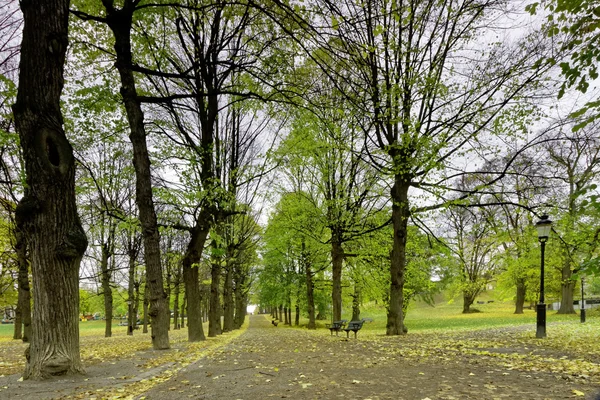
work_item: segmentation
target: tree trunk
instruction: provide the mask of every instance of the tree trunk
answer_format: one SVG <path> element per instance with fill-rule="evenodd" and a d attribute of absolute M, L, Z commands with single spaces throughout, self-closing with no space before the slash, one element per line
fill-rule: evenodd
<path fill-rule="evenodd" d="M 188 334 L 188 341 L 193 342 L 204 340 L 206 339 L 202 323 L 202 297 L 199 280 L 199 265 L 206 240 L 209 232 L 210 226 L 208 222 L 211 216 L 203 210 L 197 219 L 195 227 L 190 232 L 190 240 L 182 261 L 184 287 L 185 285 Z"/>
<path fill-rule="evenodd" d="M 406 263 L 406 244 L 408 227 L 408 221 L 410 214 L 408 199 L 408 181 L 403 179 L 401 175 L 396 175 L 394 184 L 391 191 L 392 203 L 392 224 L 394 233 L 393 238 L 393 246 L 391 254 L 390 273 L 391 277 L 390 288 L 390 300 L 387 317 L 386 335 L 400 335 L 405 334 L 403 308 L 403 304 L 404 300 L 403 296 L 404 278 Z"/>
<path fill-rule="evenodd" d="M 561 289 L 562 297 L 561 304 L 557 314 L 575 314 L 574 305 L 573 306 L 574 298 L 574 292 L 576 281 L 570 280 L 566 282 L 564 280 L 561 285 Z"/>
<path fill-rule="evenodd" d="M 178 330 L 180 328 L 179 323 L 179 307 L 180 289 L 180 285 L 179 278 L 175 280 L 174 291 L 173 315 L 173 328 L 174 330 Z"/>
<path fill-rule="evenodd" d="M 332 298 L 333 316 L 333 320 L 337 321 L 341 320 L 342 310 L 342 288 L 341 284 L 342 268 L 344 256 L 340 238 L 332 239 L 331 247 L 332 267 Z"/>
<path fill-rule="evenodd" d="M 245 273 L 243 268 L 240 263 L 234 263 L 234 289 L 235 309 L 236 307 L 234 322 L 235 329 L 239 329 L 243 325 L 247 311 L 247 293 L 246 282 L 247 276 Z"/>
<path fill-rule="evenodd" d="M 210 297 L 210 286 L 208 285 L 202 285 L 201 289 L 202 297 L 202 303 L 201 307 L 202 311 L 202 321 L 204 322 L 208 322 L 209 320 Z"/>
<path fill-rule="evenodd" d="M 307 309 L 309 321 L 308 324 L 308 329 L 316 329 L 315 313 L 314 292 L 313 278 L 312 271 L 312 267 L 310 262 L 305 254 L 304 255 L 305 245 L 303 241 L 302 246 L 303 259 L 306 277 L 307 304 Z"/>
<path fill-rule="evenodd" d="M 127 335 L 132 336 L 135 328 L 135 324 L 137 319 L 135 301 L 135 257 L 136 253 L 131 249 L 129 249 L 128 254 L 129 258 L 128 267 L 128 326 Z M 108 323 L 108 316 L 107 321 Z"/>
<path fill-rule="evenodd" d="M 13 328 L 13 339 L 16 340 L 22 339 L 23 334 L 22 333 L 22 328 L 23 322 L 22 324 L 21 307 L 20 309 L 18 299 L 17 301 L 17 306 L 15 310 L 15 314 Z"/>
<path fill-rule="evenodd" d="M 516 297 L 515 314 L 523 314 L 524 305 L 526 294 L 526 287 L 525 280 L 523 279 L 518 279 L 517 282 L 516 293 Z"/>
<path fill-rule="evenodd" d="M 295 308 L 295 326 L 299 326 L 300 314 L 300 307 L 301 289 L 301 285 L 297 285 L 296 299 Z"/>
<path fill-rule="evenodd" d="M 140 301 L 140 289 L 141 281 L 136 281 L 135 284 L 135 289 L 133 313 L 135 319 L 133 324 L 134 330 L 138 325 L 139 303 Z"/>
<path fill-rule="evenodd" d="M 286 306 L 283 307 L 284 319 L 284 325 L 289 325 L 288 314 L 288 307 Z"/>
<path fill-rule="evenodd" d="M 31 344 L 26 353 L 27 361 L 23 379 L 41 379 L 53 375 L 84 373 L 80 357 L 79 340 L 79 269 L 81 260 L 87 246 L 87 240 L 77 213 L 75 197 L 75 166 L 72 148 L 64 133 L 60 105 L 65 57 L 68 44 L 68 26 L 69 0 L 47 0 L 42 3 L 30 1 L 20 1 L 24 22 L 22 37 L 18 95 L 13 111 L 17 131 L 20 137 L 26 174 L 26 191 L 16 210 L 17 225 L 22 228 L 28 242 L 31 260 L 34 302 Z"/>
<path fill-rule="evenodd" d="M 148 291 L 149 292 L 147 281 L 144 286 L 145 287 L 144 291 L 143 308 L 143 333 L 148 333 L 149 315 L 149 303 L 150 303 Z"/>
<path fill-rule="evenodd" d="M 21 324 L 23 327 L 22 333 L 17 337 L 16 329 L 15 332 L 15 339 L 22 339 L 23 342 L 30 342 L 32 332 L 31 321 L 31 296 L 29 280 L 29 262 L 27 258 L 27 243 L 24 233 L 19 230 L 16 233 L 16 249 L 19 268 L 18 275 L 18 300 L 17 315 L 19 318 L 19 322 L 15 321 L 15 329 L 18 323 L 19 332 L 21 332 Z"/>
<path fill-rule="evenodd" d="M 353 298 L 352 307 L 352 316 L 351 320 L 356 321 L 360 320 L 360 307 L 361 289 L 360 284 L 356 281 L 355 281 Z"/>
<path fill-rule="evenodd" d="M 112 327 L 113 305 L 112 289 L 110 284 L 111 276 L 111 272 L 109 268 L 110 249 L 108 243 L 102 243 L 101 248 L 101 285 L 103 293 L 105 317 L 105 337 L 112 337 Z"/>
<path fill-rule="evenodd" d="M 575 314 L 575 310 L 573 304 L 576 281 L 571 279 L 572 273 L 570 261 L 570 257 L 571 256 L 567 255 L 562 268 L 561 297 L 561 304 L 557 314 Z"/>
<path fill-rule="evenodd" d="M 476 295 L 468 292 L 463 292 L 463 309 L 462 314 L 471 313 L 471 311 L 470 306 L 474 303 Z"/>
<path fill-rule="evenodd" d="M 149 312 L 152 334 L 152 342 L 154 350 L 170 348 L 168 334 L 170 317 L 164 289 L 160 255 L 160 241 L 156 214 L 153 201 L 150 162 L 146 140 L 146 133 L 144 125 L 144 116 L 138 99 L 134 76 L 131 68 L 132 64 L 131 35 L 132 20 L 135 4 L 132 0 L 125 0 L 123 8 L 115 9 L 110 2 L 103 2 L 106 8 L 107 22 L 115 37 L 115 42 L 114 46 L 117 60 L 115 64 L 120 76 L 122 86 L 120 91 L 123 99 L 130 128 L 130 138 L 133 149 L 133 161 L 136 177 L 136 202 L 138 209 L 144 245 L 144 259 L 146 267 L 146 274 L 149 291 Z"/>
<path fill-rule="evenodd" d="M 164 290 L 166 298 L 166 303 L 169 308 L 168 317 L 168 330 L 170 330 L 170 324 L 171 312 L 170 308 L 171 300 L 171 288 L 172 284 L 171 265 L 169 265 L 171 261 L 169 256 L 164 259 L 164 264 L 167 273 L 166 274 L 165 285 Z M 168 248 L 170 252 L 170 243 L 167 248 Z"/>
<path fill-rule="evenodd" d="M 228 250 L 227 259 L 226 271 L 225 278 L 223 285 L 223 311 L 224 315 L 223 322 L 223 332 L 228 332 L 234 330 L 234 315 L 233 292 L 233 270 L 232 259 L 233 255 L 231 250 Z"/>
<path fill-rule="evenodd" d="M 185 312 L 187 305 L 187 295 L 184 293 L 183 301 L 182 301 L 180 317 L 181 321 L 181 328 L 185 328 Z"/>
<path fill-rule="evenodd" d="M 284 314 L 284 308 L 282 304 L 280 304 L 278 308 L 278 312 L 280 317 L 279 319 L 280 321 L 284 321 L 287 316 L 287 314 Z M 283 320 L 280 318 L 283 317 Z"/>
<path fill-rule="evenodd" d="M 215 337 L 222 333 L 221 326 L 221 320 L 220 316 L 221 312 L 220 301 L 220 295 L 219 291 L 220 287 L 220 276 L 221 272 L 220 259 L 213 256 L 211 267 L 210 303 L 209 310 L 209 337 Z M 214 249 L 217 243 L 213 241 L 213 247 Z"/>

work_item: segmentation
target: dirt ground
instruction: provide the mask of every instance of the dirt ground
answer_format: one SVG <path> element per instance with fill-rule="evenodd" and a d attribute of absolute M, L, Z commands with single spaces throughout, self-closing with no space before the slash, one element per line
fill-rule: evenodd
<path fill-rule="evenodd" d="M 266 315 L 250 316 L 250 324 L 246 331 L 223 346 L 190 363 L 168 363 L 149 368 L 141 368 L 140 360 L 151 358 L 156 354 L 151 351 L 139 353 L 134 359 L 104 363 L 87 368 L 88 375 L 84 377 L 57 378 L 42 382 L 18 382 L 19 375 L 0 377 L 0 399 L 59 399 L 76 398 L 85 399 L 128 398 L 154 400 L 169 399 L 188 399 L 253 400 L 273 398 L 302 399 L 431 399 L 595 399 L 600 392 L 600 376 L 596 373 L 599 361 L 588 355 L 579 356 L 517 341 L 513 347 L 494 346 L 487 349 L 486 335 L 499 335 L 498 331 L 491 332 L 481 331 L 472 336 L 432 339 L 415 333 L 402 337 L 392 337 L 358 334 L 358 339 L 346 339 L 345 334 L 336 337 L 323 330 L 312 331 L 272 326 Z M 499 334 L 514 335 L 509 329 Z M 175 348 L 168 352 L 181 351 Z"/>

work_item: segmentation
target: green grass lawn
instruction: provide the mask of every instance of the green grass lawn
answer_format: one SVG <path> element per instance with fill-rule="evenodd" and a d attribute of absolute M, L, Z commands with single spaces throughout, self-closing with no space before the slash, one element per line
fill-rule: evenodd
<path fill-rule="evenodd" d="M 524 314 L 514 314 L 514 304 L 510 302 L 494 302 L 474 306 L 481 312 L 468 314 L 462 314 L 462 302 L 440 302 L 433 307 L 423 302 L 419 302 L 411 305 L 405 320 L 409 332 L 424 332 L 434 330 L 468 330 L 485 329 L 498 327 L 531 324 L 535 327 L 536 319 L 535 310 L 525 309 Z M 361 310 L 361 318 L 373 318 L 373 323 L 365 324 L 364 330 L 385 331 L 387 317 L 385 307 L 370 305 L 364 306 Z M 579 314 L 573 315 L 557 315 L 555 311 L 548 310 L 547 315 L 548 323 L 559 321 L 579 321 Z M 351 319 L 351 312 L 343 313 L 343 319 Z M 320 321 L 318 326 L 324 326 L 330 321 Z"/>
<path fill-rule="evenodd" d="M 80 333 L 83 336 L 104 336 L 105 322 L 104 320 L 98 320 L 96 321 L 87 321 L 79 323 Z M 14 324 L 0 324 L 0 339 L 11 339 L 13 335 L 14 328 Z M 113 320 L 112 326 L 112 330 L 113 334 L 120 334 L 118 333 L 126 334 L 127 326 L 119 326 L 120 320 Z"/>
<path fill-rule="evenodd" d="M 472 330 L 530 324 L 535 328 L 536 315 L 534 310 L 525 309 L 524 314 L 518 315 L 514 314 L 514 304 L 507 302 L 495 302 L 475 306 L 482 312 L 469 314 L 462 314 L 462 304 L 458 302 L 451 303 L 441 302 L 434 307 L 420 301 L 410 306 L 405 322 L 410 332 L 426 332 L 434 330 Z M 385 332 L 386 318 L 386 311 L 384 307 L 368 304 L 361 311 L 361 317 L 368 317 L 374 319 L 373 323 L 364 324 L 363 330 L 376 331 Z M 80 332 L 82 336 L 104 336 L 105 321 L 87 321 L 80 323 Z M 579 315 L 557 315 L 555 311 L 548 311 L 547 316 L 548 323 L 559 321 L 579 321 Z M 13 332 L 13 324 L 0 325 L 0 339 L 11 339 Z M 127 328 L 123 326 L 118 326 L 119 320 L 113 320 L 113 335 L 125 334 Z M 588 318 L 591 322 L 599 318 L 597 312 L 588 312 Z M 317 326 L 323 329 L 328 321 L 318 321 Z M 350 319 L 351 315 L 349 311 L 343 313 L 343 318 Z M 307 318 L 301 318 L 301 324 L 306 325 Z"/>

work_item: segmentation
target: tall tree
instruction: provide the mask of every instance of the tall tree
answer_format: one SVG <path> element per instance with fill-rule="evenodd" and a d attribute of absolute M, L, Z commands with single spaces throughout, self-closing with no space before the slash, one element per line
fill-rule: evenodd
<path fill-rule="evenodd" d="M 448 242 L 456 260 L 459 289 L 463 296 L 463 313 L 469 313 L 476 298 L 485 288 L 494 275 L 496 264 L 494 260 L 495 252 L 499 244 L 493 230 L 493 225 L 490 221 L 492 218 L 486 210 L 479 208 L 471 208 L 456 207 L 448 210 L 446 219 L 450 228 L 448 233 L 449 237 Z"/>
<path fill-rule="evenodd" d="M 17 3 L 9 0 L 2 0 L 0 4 L 0 141 L 0 174 L 2 206 L 12 221 L 11 228 L 11 234 L 13 238 L 13 246 L 17 255 L 18 269 L 18 302 L 15 315 L 14 333 L 12 337 L 28 342 L 31 337 L 31 298 L 29 276 L 29 263 L 26 239 L 23 230 L 16 226 L 15 217 L 15 207 L 23 193 L 23 173 L 21 149 L 18 143 L 11 106 L 15 102 L 17 91 L 17 76 L 20 36 L 23 20 Z"/>
<path fill-rule="evenodd" d="M 334 321 L 340 321 L 342 313 L 342 275 L 343 265 L 349 253 L 344 248 L 348 242 L 373 228 L 370 224 L 372 214 L 376 213 L 381 205 L 378 189 L 380 180 L 377 171 L 367 163 L 367 149 L 359 128 L 359 116 L 353 115 L 345 98 L 327 81 L 320 71 L 306 67 L 304 74 L 321 76 L 321 80 L 315 79 L 316 90 L 320 100 L 312 99 L 313 103 L 319 102 L 319 106 L 310 111 L 298 110 L 293 120 L 291 132 L 278 149 L 282 159 L 281 166 L 286 170 L 286 175 L 289 180 L 301 179 L 307 187 L 307 191 L 316 197 L 312 200 L 319 204 L 322 211 L 320 216 L 330 233 L 330 237 L 324 240 L 330 247 L 332 270 L 332 309 Z M 297 172 L 300 168 L 308 172 L 300 176 Z M 302 182 L 292 182 L 293 187 L 298 187 Z M 306 235 L 312 234 L 307 230 Z"/>
<path fill-rule="evenodd" d="M 87 14 L 83 12 L 75 12 L 79 17 L 106 24 L 114 35 L 114 48 L 116 56 L 116 64 L 122 85 L 121 94 L 125 108 L 130 130 L 130 138 L 133 149 L 133 161 L 136 177 L 136 201 L 138 209 L 144 244 L 144 255 L 148 288 L 149 306 L 148 314 L 151 318 L 153 349 L 166 349 L 170 348 L 168 333 L 170 316 L 164 288 L 160 254 L 160 243 L 158 226 L 152 191 L 152 179 L 150 162 L 144 122 L 144 116 L 137 90 L 133 67 L 134 67 L 131 35 L 133 26 L 133 16 L 140 2 L 139 0 L 127 0 L 120 6 L 115 4 L 114 0 L 103 0 L 102 3 L 106 17 L 101 17 Z"/>
<path fill-rule="evenodd" d="M 186 287 L 189 341 L 203 339 L 199 304 L 201 300 L 198 287 L 198 264 L 211 229 L 224 223 L 228 215 L 242 212 L 236 209 L 237 189 L 255 179 L 247 174 L 248 169 L 254 169 L 256 177 L 262 175 L 260 165 L 256 165 L 251 158 L 255 151 L 259 133 L 264 130 L 264 123 L 255 131 L 244 126 L 244 117 L 256 121 L 259 114 L 254 105 L 247 106 L 250 112 L 237 103 L 263 97 L 263 92 L 270 90 L 268 75 L 280 73 L 266 66 L 267 52 L 271 52 L 276 39 L 265 18 L 250 5 L 243 2 L 230 3 L 219 1 L 207 4 L 193 0 L 187 0 L 179 7 L 162 10 L 169 15 L 166 19 L 157 14 L 156 21 L 174 21 L 173 25 L 167 24 L 164 29 L 177 32 L 177 40 L 169 43 L 149 40 L 144 42 L 150 56 L 143 60 L 146 66 L 137 69 L 145 75 L 147 87 L 158 95 L 144 99 L 148 102 L 160 104 L 167 115 L 168 122 L 157 123 L 158 130 L 172 140 L 177 146 L 174 151 L 178 158 L 187 158 L 191 171 L 186 173 L 184 179 L 201 188 L 186 220 L 188 227 L 179 226 L 190 233 L 190 240 L 183 261 L 183 274 Z M 218 282 L 221 271 L 221 263 L 211 263 L 213 282 Z M 214 287 L 210 295 L 215 297 L 218 292 Z M 211 299 L 215 306 L 219 299 Z M 252 82 L 261 82 L 266 88 Z M 156 55 L 167 54 L 164 59 Z M 216 321 L 217 317 L 213 314 L 211 320 Z"/>
<path fill-rule="evenodd" d="M 234 318 L 233 323 L 234 329 L 239 329 L 244 322 L 247 311 L 247 307 L 249 299 L 249 293 L 253 278 L 252 273 L 258 262 L 257 252 L 261 231 L 262 231 L 255 218 L 247 215 L 238 215 L 232 216 L 233 222 L 234 237 L 232 249 L 233 253 L 232 261 L 230 260 L 232 271 L 234 306 Z"/>
<path fill-rule="evenodd" d="M 78 322 L 79 292 L 78 288 L 80 262 L 87 246 L 87 240 L 77 213 L 75 198 L 75 166 L 72 148 L 64 133 L 60 106 L 65 58 L 68 42 L 68 28 L 69 0 L 47 0 L 42 4 L 35 2 L 20 2 L 24 20 L 17 101 L 13 107 L 17 131 L 19 133 L 25 164 L 27 191 L 17 207 L 17 221 L 26 234 L 31 255 L 34 300 L 32 341 L 27 353 L 27 362 L 24 375 L 24 379 L 39 379 L 52 375 L 71 373 L 83 373 L 79 350 L 79 326 Z"/>
<path fill-rule="evenodd" d="M 311 197 L 302 191 L 293 193 L 285 193 L 277 204 L 275 212 L 271 217 L 264 235 L 265 240 L 264 265 L 265 269 L 260 279 L 272 305 L 284 304 L 291 306 L 288 301 L 294 288 L 301 284 L 305 286 L 306 311 L 309 317 L 308 328 L 316 330 L 315 277 L 328 266 L 327 257 L 327 249 L 323 244 L 326 233 L 326 228 L 323 224 L 323 219 L 319 218 L 320 212 L 311 201 Z M 284 320 L 283 316 L 279 316 L 279 320 Z M 273 275 L 268 277 L 264 275 Z M 310 236 L 307 231 L 311 232 Z"/>
<path fill-rule="evenodd" d="M 561 275 L 561 305 L 558 312 L 562 314 L 575 313 L 573 306 L 574 292 L 576 281 L 572 279 L 573 273 L 578 271 L 582 264 L 593 252 L 597 247 L 597 242 L 594 238 L 595 232 L 589 229 L 589 217 L 584 212 L 585 199 L 584 195 L 591 185 L 597 184 L 600 173 L 600 141 L 597 134 L 598 123 L 591 123 L 580 129 L 570 132 L 559 131 L 553 141 L 546 148 L 550 159 L 548 164 L 553 180 L 560 182 L 561 189 L 557 195 L 557 203 L 565 211 L 556 229 L 562 234 L 562 265 L 560 269 Z"/>
<path fill-rule="evenodd" d="M 539 288 L 539 251 L 532 240 L 535 236 L 532 209 L 547 200 L 543 195 L 545 185 L 543 165 L 536 163 L 531 154 L 523 153 L 510 166 L 509 175 L 497 184 L 492 195 L 494 200 L 498 203 L 500 208 L 493 219 L 489 220 L 492 225 L 499 244 L 502 248 L 500 273 L 498 277 L 499 289 L 505 288 L 510 291 L 514 291 L 515 307 L 515 314 L 522 314 L 525 302 L 529 300 L 534 301 L 536 295 L 534 289 Z"/>
<path fill-rule="evenodd" d="M 455 173 L 444 169 L 464 154 L 469 145 L 488 132 L 491 124 L 504 108 L 510 107 L 515 99 L 534 87 L 544 70 L 537 61 L 547 48 L 539 33 L 528 34 L 518 43 L 506 39 L 492 43 L 489 39 L 495 31 L 492 19 L 508 17 L 505 13 L 507 2 L 500 0 L 436 1 L 417 1 L 401 2 L 386 0 L 364 2 L 347 0 L 341 2 L 324 0 L 318 4 L 322 21 L 332 22 L 326 29 L 321 29 L 312 35 L 319 47 L 330 49 L 331 57 L 319 57 L 317 52 L 311 56 L 331 78 L 359 112 L 366 116 L 366 123 L 362 126 L 365 141 L 371 146 L 370 161 L 389 177 L 394 237 L 390 267 L 390 301 L 386 331 L 388 335 L 403 334 L 403 288 L 405 283 L 407 226 L 411 215 L 440 206 L 450 200 L 447 193 Z M 438 198 L 439 204 L 419 207 L 410 196 L 411 188 L 418 188 Z M 332 69 L 328 61 L 332 56 L 338 60 Z M 477 57 L 473 57 L 473 48 L 478 48 Z"/>

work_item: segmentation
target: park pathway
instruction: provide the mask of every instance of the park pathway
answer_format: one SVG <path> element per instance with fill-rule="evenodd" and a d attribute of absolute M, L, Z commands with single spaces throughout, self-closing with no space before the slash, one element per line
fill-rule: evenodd
<path fill-rule="evenodd" d="M 167 382 L 160 384 L 136 399 L 156 400 L 179 399 L 260 400 L 273 398 L 300 399 L 369 399 L 373 400 L 392 399 L 528 399 L 595 399 L 594 393 L 600 393 L 600 386 L 589 380 L 583 380 L 557 372 L 540 371 L 536 368 L 518 369 L 493 357 L 480 356 L 450 348 L 431 348 L 422 346 L 417 335 L 401 337 L 371 336 L 367 339 L 362 338 L 359 331 L 358 339 L 332 336 L 325 330 L 312 331 L 273 326 L 265 315 L 250 316 L 250 325 L 246 332 L 225 346 L 181 370 Z"/>

